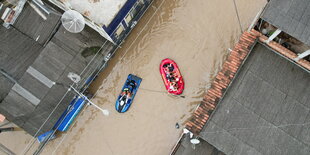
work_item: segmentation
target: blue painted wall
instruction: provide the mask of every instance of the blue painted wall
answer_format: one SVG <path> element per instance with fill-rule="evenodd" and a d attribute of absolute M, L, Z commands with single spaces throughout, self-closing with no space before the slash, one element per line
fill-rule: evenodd
<path fill-rule="evenodd" d="M 103 28 L 107 33 L 110 37 L 111 35 L 117 27 L 122 21 L 128 13 L 133 6 L 137 1 L 138 0 L 128 0 L 121 9 L 115 17 L 111 22 L 108 27 L 104 26 L 103 27 Z M 126 26 L 125 24 L 124 26 Z"/>

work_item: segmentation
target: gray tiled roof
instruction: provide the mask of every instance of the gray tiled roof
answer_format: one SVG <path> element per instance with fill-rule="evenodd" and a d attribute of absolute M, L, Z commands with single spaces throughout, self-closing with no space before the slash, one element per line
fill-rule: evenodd
<path fill-rule="evenodd" d="M 187 134 L 182 137 L 180 143 L 179 141 L 179 146 L 176 151 L 175 154 L 172 153 L 172 155 L 221 155 L 225 155 L 225 154 L 216 149 L 216 148 L 205 141 L 201 139 L 199 139 L 200 143 L 194 146 L 190 141 L 191 139 L 189 134 Z"/>
<path fill-rule="evenodd" d="M 285 32 L 296 38 L 304 43 L 310 46 L 310 1 L 308 0 L 271 0 L 267 5 L 265 11 L 262 16 L 263 17 L 261 18 L 270 23 Z"/>
<path fill-rule="evenodd" d="M 209 119 L 200 136 L 209 143 L 213 145 L 218 149 L 226 154 L 245 155 L 277 154 L 286 155 L 296 154 L 301 155 L 308 155 L 310 151 L 310 78 L 310 74 L 306 71 L 284 58 L 278 55 L 260 43 L 257 43 L 254 47 L 245 63 L 228 89 L 223 99 L 217 106 L 217 108 Z"/>
<path fill-rule="evenodd" d="M 50 82 L 58 82 L 68 86 L 73 82 L 67 76 L 69 72 L 80 74 L 95 54 L 84 58 L 81 54 L 86 47 L 101 46 L 106 40 L 101 37 L 98 33 L 86 26 L 82 33 L 75 34 L 67 32 L 59 23 L 60 16 L 56 14 L 49 14 L 47 21 L 42 21 L 40 16 L 27 4 L 21 16 L 23 18 L 18 20 L 16 25 L 8 30 L 0 25 L 0 68 L 15 79 L 17 83 L 11 81 L 0 73 L 0 113 L 5 115 L 7 119 L 13 122 L 30 134 L 34 135 L 64 95 L 67 90 L 64 86 L 58 85 L 51 85 Z M 70 92 L 60 104 L 41 131 L 40 134 L 51 129 L 72 99 L 75 93 Z M 95 70 L 98 65 L 103 62 L 104 51 L 97 57 L 87 70 L 91 71 Z M 54 36 L 50 33 L 56 29 Z M 36 41 L 37 36 L 42 36 Z M 90 74 L 82 74 L 87 77 Z M 80 87 L 84 84 L 81 82 Z"/>
<path fill-rule="evenodd" d="M 45 20 L 34 11 L 33 10 L 30 6 L 31 5 L 26 5 L 24 6 L 23 10 L 17 19 L 14 25 L 14 27 L 18 29 L 29 37 L 35 40 L 37 40 L 37 43 L 44 45 L 50 38 L 52 33 L 56 32 L 57 26 L 57 25 L 61 24 L 59 20 L 60 17 L 56 11 L 50 11 L 50 15 L 47 15 L 48 20 Z M 29 17 L 32 17 L 30 21 Z"/>

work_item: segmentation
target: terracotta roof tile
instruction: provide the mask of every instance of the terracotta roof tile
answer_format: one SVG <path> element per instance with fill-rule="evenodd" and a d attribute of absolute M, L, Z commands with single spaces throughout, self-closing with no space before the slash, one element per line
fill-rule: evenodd
<path fill-rule="evenodd" d="M 186 124 L 186 128 L 190 131 L 196 135 L 198 135 L 204 126 L 220 100 L 223 97 L 224 93 L 234 77 L 240 66 L 245 58 L 249 53 L 251 48 L 255 42 L 257 38 L 262 42 L 265 42 L 268 38 L 264 36 L 259 32 L 253 30 L 249 32 L 244 32 L 240 38 L 239 42 L 236 44 L 224 63 L 222 68 L 220 72 L 216 76 L 209 89 L 206 93 L 201 103 L 197 109 L 194 113 L 192 117 Z M 291 59 L 298 57 L 295 53 L 272 41 L 268 45 L 276 51 Z M 296 62 L 309 70 L 310 70 L 310 62 L 302 59 Z"/>
<path fill-rule="evenodd" d="M 225 62 L 221 71 L 217 75 L 210 88 L 205 95 L 202 102 L 194 113 L 192 117 L 186 125 L 186 128 L 196 135 L 198 135 L 206 123 L 218 103 L 223 96 L 223 95 L 230 83 L 242 62 L 249 52 L 249 50 L 252 46 L 256 40 L 257 36 L 247 32 L 245 32 L 241 37 L 238 43 L 237 43 Z"/>

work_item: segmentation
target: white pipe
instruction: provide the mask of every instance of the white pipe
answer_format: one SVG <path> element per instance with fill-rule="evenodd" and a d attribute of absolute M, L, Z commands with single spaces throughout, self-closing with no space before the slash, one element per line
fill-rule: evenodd
<path fill-rule="evenodd" d="M 47 20 L 47 18 L 41 11 L 34 3 L 28 1 L 29 4 L 38 14 L 39 15 L 44 19 L 42 20 Z"/>
<path fill-rule="evenodd" d="M 298 57 L 294 58 L 294 61 L 300 61 L 298 60 L 302 59 L 307 56 L 310 55 L 310 50 L 308 50 L 298 55 Z"/>
<path fill-rule="evenodd" d="M 267 44 L 278 36 L 282 31 L 279 29 L 277 29 L 268 39 L 267 41 L 266 39 L 266 42 Z"/>
<path fill-rule="evenodd" d="M 36 1 L 38 0 L 33 0 L 31 1 L 35 4 L 47 14 L 49 15 L 50 13 L 44 6 L 43 2 L 42 1 L 40 2 Z"/>

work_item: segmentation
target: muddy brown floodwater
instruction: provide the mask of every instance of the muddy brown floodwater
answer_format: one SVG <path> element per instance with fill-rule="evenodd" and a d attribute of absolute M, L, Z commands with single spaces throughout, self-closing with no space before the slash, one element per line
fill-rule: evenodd
<path fill-rule="evenodd" d="M 110 62 L 108 67 L 97 79 L 92 86 L 92 91 L 99 90 L 93 101 L 102 107 L 110 110 L 110 116 L 106 117 L 93 107 L 86 107 L 77 118 L 76 122 L 70 130 L 59 138 L 49 143 L 42 154 L 71 154 L 78 155 L 93 154 L 116 155 L 165 155 L 169 154 L 181 133 L 185 123 L 202 99 L 202 97 L 212 78 L 216 74 L 227 54 L 238 38 L 241 32 L 234 7 L 233 0 L 155 0 L 145 15 Z M 184 99 L 170 96 L 163 92 L 165 88 L 159 72 L 160 61 L 165 58 L 171 58 L 177 62 L 185 81 Z M 137 75 L 143 78 L 140 88 L 129 110 L 122 115 L 115 110 L 115 101 L 129 73 Z M 257 13 L 265 4 L 267 0 L 236 0 L 243 29 L 248 27 Z M 179 130 L 175 128 L 176 121 L 182 126 Z M 151 18 L 157 8 L 158 12 Z"/>

